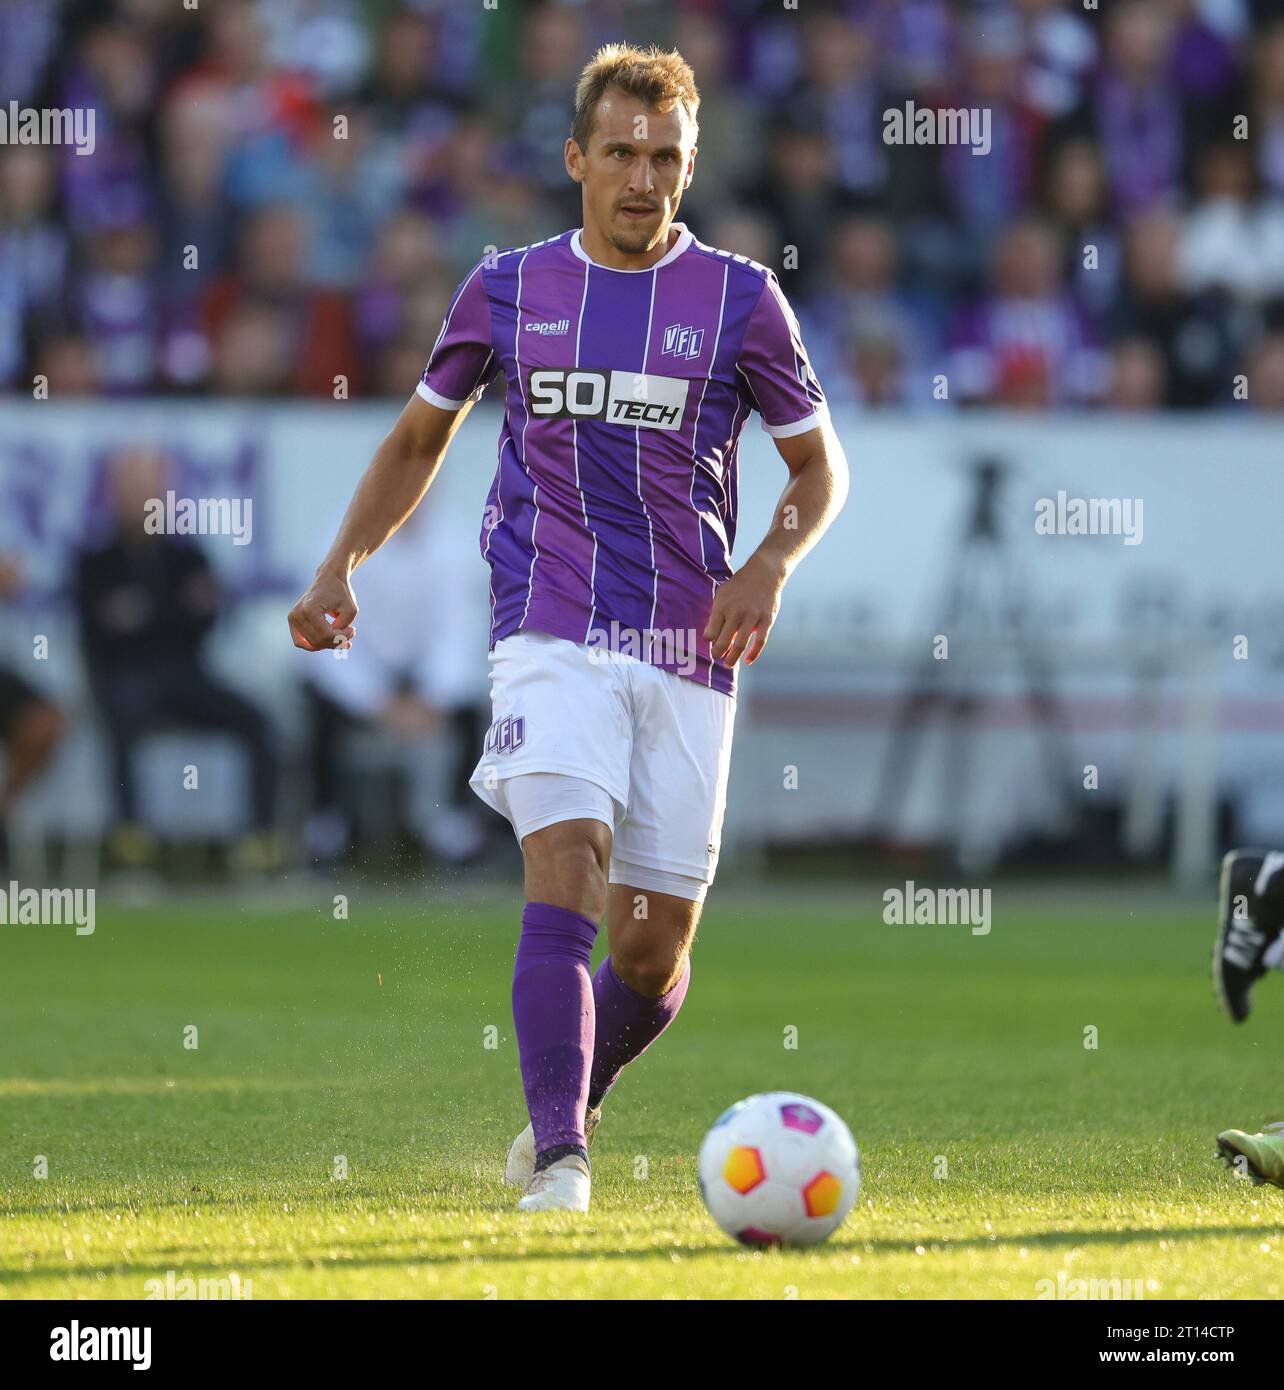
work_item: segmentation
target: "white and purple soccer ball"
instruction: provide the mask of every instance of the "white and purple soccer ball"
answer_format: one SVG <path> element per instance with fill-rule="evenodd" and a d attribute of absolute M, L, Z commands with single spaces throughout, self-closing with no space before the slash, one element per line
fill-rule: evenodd
<path fill-rule="evenodd" d="M 857 1146 L 847 1125 L 832 1109 L 813 1099 L 793 1092 L 771 1092 L 751 1096 L 728 1109 L 712 1126 L 700 1147 L 698 1170 L 701 1192 L 711 1216 L 725 1233 L 746 1245 L 757 1247 L 775 1245 L 804 1246 L 821 1243 L 841 1225 L 854 1204 L 860 1189 L 860 1162 Z"/>

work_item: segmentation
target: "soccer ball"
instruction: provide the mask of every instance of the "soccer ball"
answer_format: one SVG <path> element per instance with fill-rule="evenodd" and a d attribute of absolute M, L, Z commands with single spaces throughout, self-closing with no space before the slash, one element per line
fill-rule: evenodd
<path fill-rule="evenodd" d="M 712 1126 L 701 1145 L 698 1166 L 700 1189 L 710 1214 L 724 1232 L 747 1246 L 812 1245 L 824 1240 L 841 1225 L 856 1200 L 860 1185 L 860 1156 L 850 1130 L 835 1112 L 814 1099 L 792 1092 L 771 1092 L 751 1096 L 728 1109 Z"/>

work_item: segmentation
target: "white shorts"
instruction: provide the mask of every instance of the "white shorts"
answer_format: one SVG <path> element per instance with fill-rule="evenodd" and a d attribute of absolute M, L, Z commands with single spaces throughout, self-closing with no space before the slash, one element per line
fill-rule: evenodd
<path fill-rule="evenodd" d="M 498 641 L 490 656 L 493 720 L 470 785 L 480 798 L 510 821 L 519 841 L 547 825 L 570 819 L 602 819 L 614 831 L 610 881 L 699 899 L 714 877 L 722 832 L 735 708 L 734 698 L 643 661 L 541 633 L 523 631 Z M 539 775 L 519 787 L 514 781 L 532 774 L 555 774 L 556 781 Z"/>

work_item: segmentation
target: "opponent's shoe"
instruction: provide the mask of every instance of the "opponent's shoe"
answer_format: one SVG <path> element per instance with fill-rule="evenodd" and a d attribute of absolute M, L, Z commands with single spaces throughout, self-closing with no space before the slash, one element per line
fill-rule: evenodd
<path fill-rule="evenodd" d="M 504 1181 L 513 1186 L 528 1188 L 533 1176 L 536 1156 L 533 1129 L 529 1123 L 511 1144 L 505 1164 Z M 600 1121 L 602 1110 L 600 1106 L 585 1110 L 584 1129 L 586 1145 L 591 1147 L 596 1129 Z"/>
<path fill-rule="evenodd" d="M 1284 1122 L 1266 1126 L 1268 1132 L 1251 1135 L 1236 1129 L 1227 1130 L 1217 1136 L 1218 1158 L 1242 1176 L 1247 1176 L 1256 1186 L 1268 1183 L 1284 1189 Z"/>
<path fill-rule="evenodd" d="M 583 1158 L 575 1153 L 559 1159 L 533 1175 L 524 1196 L 518 1202 L 518 1211 L 566 1210 L 588 1212 L 590 1200 L 590 1176 L 588 1167 Z"/>
<path fill-rule="evenodd" d="M 1262 957 L 1278 934 L 1278 929 L 1263 929 L 1257 925 L 1253 886 L 1265 856 L 1261 851 L 1233 850 L 1223 858 L 1220 879 L 1218 932 L 1213 952 L 1212 969 L 1215 991 L 1223 1009 L 1235 1023 L 1243 1022 L 1250 1014 L 1252 986 L 1268 971 Z M 1236 917 L 1235 903 L 1241 897 L 1249 903 L 1249 914 Z"/>

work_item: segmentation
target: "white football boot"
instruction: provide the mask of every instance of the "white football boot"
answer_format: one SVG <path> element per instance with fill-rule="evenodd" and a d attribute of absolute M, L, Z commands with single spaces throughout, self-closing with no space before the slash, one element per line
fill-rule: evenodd
<path fill-rule="evenodd" d="M 512 1143 L 505 1163 L 504 1182 L 524 1189 L 528 1187 L 534 1174 L 536 1154 L 532 1126 L 528 1124 Z M 602 1111 L 600 1107 L 587 1109 L 584 1118 L 584 1129 L 586 1145 L 591 1147 L 596 1129 L 600 1121 Z"/>
<path fill-rule="evenodd" d="M 578 1154 L 569 1154 L 533 1175 L 525 1194 L 518 1202 L 518 1211 L 566 1210 L 588 1212 L 590 1200 L 590 1174 L 587 1166 Z"/>

